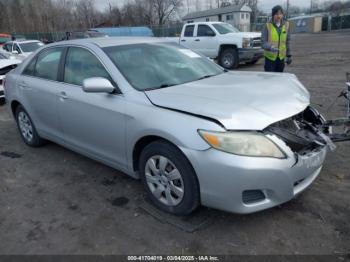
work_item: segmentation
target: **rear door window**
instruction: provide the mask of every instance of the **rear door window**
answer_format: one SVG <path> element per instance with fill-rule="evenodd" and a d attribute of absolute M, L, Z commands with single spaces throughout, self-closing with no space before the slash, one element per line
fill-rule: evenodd
<path fill-rule="evenodd" d="M 34 75 L 37 77 L 46 79 L 51 80 L 57 81 L 58 71 L 60 60 L 63 52 L 63 48 L 53 48 L 48 50 L 47 50 L 40 53 L 37 59 Z"/>
<path fill-rule="evenodd" d="M 194 31 L 194 27 L 196 26 L 192 25 L 187 25 L 189 26 L 186 26 L 184 34 L 184 37 L 193 37 Z"/>

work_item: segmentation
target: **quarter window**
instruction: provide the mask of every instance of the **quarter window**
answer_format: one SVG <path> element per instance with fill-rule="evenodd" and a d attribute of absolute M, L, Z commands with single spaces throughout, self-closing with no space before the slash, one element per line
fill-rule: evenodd
<path fill-rule="evenodd" d="M 76 85 L 82 86 L 84 80 L 89 78 L 96 77 L 101 77 L 105 78 L 109 80 L 113 83 L 112 79 L 99 60 L 92 53 L 85 49 L 76 47 L 70 47 L 66 59 L 64 74 L 64 82 Z"/>
<path fill-rule="evenodd" d="M 46 79 L 51 80 L 57 81 L 58 70 L 61 57 L 63 50 L 62 48 L 54 48 L 43 52 L 39 54 L 35 68 L 35 76 Z"/>
<path fill-rule="evenodd" d="M 34 76 L 35 67 L 36 59 L 35 57 L 34 59 L 32 59 L 23 72 L 24 75 Z"/>

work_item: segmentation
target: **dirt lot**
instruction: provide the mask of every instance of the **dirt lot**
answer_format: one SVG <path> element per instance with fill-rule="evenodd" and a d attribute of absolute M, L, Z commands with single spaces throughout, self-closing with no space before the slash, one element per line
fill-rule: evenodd
<path fill-rule="evenodd" d="M 25 146 L 20 138 L 13 120 L 4 107 L 0 107 L 0 254 L 204 254 L 335 254 L 350 253 L 350 143 L 339 144 L 337 150 L 329 155 L 321 175 L 309 190 L 290 202 L 279 207 L 255 214 L 241 216 L 202 208 L 192 216 L 184 218 L 173 217 L 160 213 L 144 201 L 142 187 L 140 183 L 119 172 L 54 144 L 50 144 L 40 149 L 33 149 Z M 313 103 L 323 105 L 316 107 L 328 117 L 343 117 L 346 111 L 346 99 L 340 99 L 336 106 L 327 112 L 327 108 L 341 90 L 345 88 L 345 72 L 350 72 L 350 32 L 308 35 L 294 35 L 293 40 L 294 57 L 293 65 L 287 68 L 287 72 L 295 73 L 311 92 Z M 239 70 L 264 70 L 262 60 L 256 66 L 244 66 Z"/>

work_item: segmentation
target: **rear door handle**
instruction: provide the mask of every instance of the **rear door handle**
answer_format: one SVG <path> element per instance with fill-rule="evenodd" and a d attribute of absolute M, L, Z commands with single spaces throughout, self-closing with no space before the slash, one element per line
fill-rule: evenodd
<path fill-rule="evenodd" d="M 182 39 L 181 42 L 186 42 L 186 40 Z"/>
<path fill-rule="evenodd" d="M 60 98 L 64 100 L 68 99 L 68 97 L 66 93 L 67 92 L 62 91 L 61 93 L 60 91 L 60 95 L 59 93 Z"/>

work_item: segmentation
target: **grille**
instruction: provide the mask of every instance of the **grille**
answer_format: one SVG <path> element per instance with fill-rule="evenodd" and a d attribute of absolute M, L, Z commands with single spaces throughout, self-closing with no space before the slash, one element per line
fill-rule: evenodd
<path fill-rule="evenodd" d="M 261 37 L 256 37 L 258 38 L 253 38 L 253 47 L 261 47 L 262 43 L 261 45 Z"/>
<path fill-rule="evenodd" d="M 250 204 L 258 202 L 265 200 L 265 194 L 260 190 L 247 190 L 242 193 L 243 202 L 246 204 Z"/>

